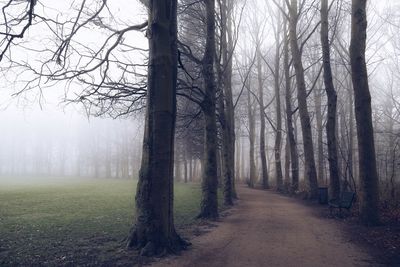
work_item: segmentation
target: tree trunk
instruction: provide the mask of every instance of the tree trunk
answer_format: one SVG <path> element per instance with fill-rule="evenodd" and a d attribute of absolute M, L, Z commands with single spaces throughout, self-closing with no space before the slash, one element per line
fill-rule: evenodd
<path fill-rule="evenodd" d="M 193 180 L 194 173 L 193 168 L 193 156 L 190 156 L 189 163 L 189 176 L 188 181 L 192 182 Z"/>
<path fill-rule="evenodd" d="M 229 155 L 231 155 L 229 159 L 232 177 L 231 178 L 231 186 L 232 196 L 234 199 L 238 199 L 235 184 L 235 157 L 234 159 L 235 151 L 235 141 L 236 137 L 235 132 L 235 110 L 233 100 L 232 86 L 233 66 L 232 61 L 234 50 L 234 43 L 233 38 L 234 34 L 232 30 L 233 26 L 233 15 L 234 1 L 226 0 L 227 12 L 226 16 L 227 20 L 226 33 L 227 31 L 227 52 L 225 55 L 226 68 L 224 78 L 225 84 L 224 88 L 226 105 L 227 129 L 229 135 L 230 151 Z"/>
<path fill-rule="evenodd" d="M 249 170 L 250 174 L 249 181 L 249 185 L 252 189 L 255 185 L 256 179 L 256 173 L 255 158 L 254 154 L 255 146 L 255 119 L 254 110 L 252 106 L 253 104 L 251 100 L 251 94 L 252 93 L 248 92 L 248 109 L 249 129 L 249 141 L 250 145 L 249 150 Z"/>
<path fill-rule="evenodd" d="M 217 170 L 217 136 L 216 113 L 216 93 L 214 71 L 214 57 L 216 49 L 215 45 L 215 0 L 205 0 L 206 10 L 206 30 L 207 34 L 206 39 L 206 46 L 203 59 L 202 73 L 203 75 L 205 87 L 205 94 L 202 105 L 205 121 L 205 138 L 204 149 L 205 149 L 204 160 L 202 186 L 202 192 L 201 209 L 198 218 L 216 219 L 218 216 L 218 202 L 217 193 L 218 189 Z"/>
<path fill-rule="evenodd" d="M 299 162 L 297 146 L 296 141 L 293 124 L 292 108 L 291 97 L 291 80 L 290 76 L 289 55 L 289 41 L 287 37 L 285 37 L 284 46 L 284 63 L 285 85 L 285 91 L 286 113 L 287 128 L 288 140 L 290 149 L 291 171 L 291 175 L 292 177 L 291 182 L 291 186 L 289 192 L 292 194 L 299 189 Z M 286 22 L 285 24 L 285 33 L 286 31 Z"/>
<path fill-rule="evenodd" d="M 184 183 L 187 183 L 188 181 L 188 169 L 187 154 L 187 149 L 186 147 L 182 148 L 184 149 L 183 162 L 184 160 L 183 164 L 184 162 Z"/>
<path fill-rule="evenodd" d="M 330 182 L 330 198 L 340 198 L 340 183 L 338 163 L 338 155 L 336 135 L 336 123 L 337 101 L 337 95 L 334 86 L 332 76 L 330 53 L 329 33 L 328 10 L 328 0 L 322 0 L 321 5 L 321 39 L 323 59 L 324 77 L 324 83 L 328 101 L 328 109 L 326 130 L 328 147 L 328 155 Z"/>
<path fill-rule="evenodd" d="M 197 181 L 199 180 L 198 169 L 199 168 L 198 165 L 199 160 L 198 159 L 194 159 L 193 166 L 193 170 L 192 181 Z"/>
<path fill-rule="evenodd" d="M 345 106 L 342 107 L 342 112 L 339 113 L 339 122 L 338 124 L 340 135 L 337 134 L 336 136 L 340 136 L 339 141 L 341 144 L 341 150 L 339 155 L 343 154 L 345 156 L 349 148 L 347 142 L 347 136 L 346 117 L 347 111 Z M 342 156 L 338 159 L 339 173 L 340 174 L 341 172 L 342 181 L 342 189 L 340 189 L 344 191 L 347 189 L 348 185 L 350 185 L 347 173 L 348 163 L 346 158 Z"/>
<path fill-rule="evenodd" d="M 275 169 L 277 185 L 277 191 L 283 191 L 283 179 L 281 158 L 282 138 L 282 121 L 281 102 L 280 97 L 281 95 L 280 88 L 280 31 L 281 23 L 280 14 L 279 12 L 278 18 L 277 29 L 275 34 L 276 36 L 276 48 L 274 74 L 274 86 L 275 90 L 276 110 L 276 131 L 274 151 L 275 159 Z"/>
<path fill-rule="evenodd" d="M 177 0 L 155 0 L 149 3 L 149 31 L 152 35 L 149 39 L 149 57 L 146 116 L 142 159 L 136 196 L 136 211 L 134 224 L 130 233 L 127 246 L 136 248 L 141 250 L 141 254 L 148 256 L 179 251 L 187 245 L 177 234 L 174 227 L 173 208 L 173 174 L 175 119 L 176 111 L 177 43 L 177 19 Z"/>
<path fill-rule="evenodd" d="M 367 68 L 365 59 L 367 24 L 366 0 L 352 0 L 352 24 L 350 52 L 351 68 L 355 102 L 355 111 L 357 131 L 359 158 L 360 196 L 360 216 L 363 223 L 367 225 L 377 225 L 379 222 L 379 212 L 378 208 L 379 200 L 379 188 L 377 171 L 376 167 L 375 146 L 374 141 L 372 120 L 371 97 L 369 89 L 368 80 Z"/>
<path fill-rule="evenodd" d="M 314 154 L 310 117 L 308 111 L 307 98 L 307 94 L 304 73 L 304 68 L 302 63 L 301 52 L 298 44 L 297 37 L 298 9 L 297 11 L 297 0 L 291 0 L 290 13 L 290 19 L 289 34 L 294 67 L 297 84 L 297 95 L 299 112 L 302 132 L 305 163 L 305 178 L 308 183 L 309 195 L 309 199 L 316 199 L 318 196 L 318 185 Z"/>
<path fill-rule="evenodd" d="M 354 138 L 355 140 L 354 131 L 354 110 L 353 103 L 354 105 L 353 97 L 353 93 L 351 89 L 351 84 L 349 84 L 348 91 L 349 99 L 348 97 L 349 109 L 349 147 L 348 152 L 349 172 L 349 176 L 353 181 L 357 179 L 356 170 L 357 169 L 356 165 L 356 161 L 354 159 L 355 149 Z"/>
<path fill-rule="evenodd" d="M 284 170 L 285 168 L 284 181 L 284 192 L 287 193 L 289 192 L 290 182 L 290 152 L 289 139 L 287 136 L 285 146 L 285 163 Z"/>
<path fill-rule="evenodd" d="M 228 25 L 227 16 L 230 16 L 226 0 L 221 1 L 221 27 L 220 42 L 221 48 L 222 64 L 219 64 L 218 69 L 219 86 L 221 91 L 219 100 L 220 104 L 220 122 L 222 130 L 222 146 L 224 167 L 223 180 L 223 186 L 224 204 L 228 206 L 233 205 L 233 193 L 235 164 L 234 159 L 235 148 L 234 129 L 234 115 L 231 84 L 232 68 L 230 53 L 227 37 L 228 33 Z"/>
<path fill-rule="evenodd" d="M 182 181 L 182 175 L 181 166 L 180 162 L 179 157 L 177 154 L 174 160 L 175 160 L 175 181 L 180 182 Z M 179 151 L 180 150 L 176 151 L 179 152 Z"/>
<path fill-rule="evenodd" d="M 241 172 L 240 176 L 242 179 L 246 179 L 247 175 L 246 174 L 246 159 L 244 154 L 245 152 L 245 143 L 242 139 L 241 144 L 241 150 L 240 148 L 241 159 L 240 163 L 241 167 Z"/>
<path fill-rule="evenodd" d="M 319 89 L 315 88 L 313 91 L 314 95 L 315 105 L 315 112 L 317 131 L 317 176 L 320 184 L 324 183 L 324 159 L 323 138 L 323 127 L 322 106 L 321 108 L 322 102 L 322 93 Z"/>
<path fill-rule="evenodd" d="M 237 135 L 240 137 L 235 139 L 236 143 L 235 154 L 236 152 L 235 159 L 236 163 L 235 164 L 236 169 L 235 174 L 235 178 L 239 180 L 241 179 L 241 168 L 243 168 L 243 166 L 241 166 L 241 152 L 240 150 L 241 146 L 241 142 L 240 133 Z"/>
<path fill-rule="evenodd" d="M 221 189 L 223 185 L 223 177 L 225 172 L 224 161 L 222 154 L 222 149 L 219 145 L 217 148 L 217 172 L 218 188 Z"/>
<path fill-rule="evenodd" d="M 265 139 L 265 130 L 266 126 L 265 125 L 264 102 L 263 84 L 262 77 L 262 67 L 261 60 L 260 43 L 258 40 L 257 45 L 257 71 L 258 81 L 259 103 L 260 126 L 260 149 L 261 171 L 262 189 L 269 189 L 269 179 L 268 174 L 266 154 Z"/>

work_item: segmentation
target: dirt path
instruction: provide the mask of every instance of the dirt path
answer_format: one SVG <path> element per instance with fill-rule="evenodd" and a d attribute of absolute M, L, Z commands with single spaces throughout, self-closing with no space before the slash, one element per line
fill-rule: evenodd
<path fill-rule="evenodd" d="M 185 252 L 180 256 L 163 259 L 151 266 L 170 266 L 189 267 L 200 266 L 213 267 L 236 266 L 241 267 L 274 266 L 319 267 L 324 266 L 380 266 L 373 262 L 372 258 L 360 248 L 348 242 L 334 220 L 320 218 L 314 214 L 312 209 L 297 201 L 271 192 L 248 189 L 240 186 L 239 191 L 241 201 L 232 211 L 232 214 L 218 223 L 218 227 L 213 229 L 208 233 L 190 240 L 193 244 L 190 250 Z"/>

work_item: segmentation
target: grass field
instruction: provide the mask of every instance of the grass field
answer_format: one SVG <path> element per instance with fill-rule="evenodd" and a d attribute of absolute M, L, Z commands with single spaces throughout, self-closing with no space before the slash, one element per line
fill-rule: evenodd
<path fill-rule="evenodd" d="M 75 181 L 43 181 L 35 184 L 23 183 L 5 183 L 0 181 L 0 266 L 34 266 L 87 265 L 106 266 L 110 264 L 122 264 L 135 262 L 135 252 L 125 250 L 122 241 L 129 231 L 134 214 L 134 198 L 136 182 L 123 180 L 97 180 Z M 200 188 L 196 185 L 175 185 L 175 221 L 180 230 L 194 222 L 194 218 L 199 209 L 200 195 Z"/>

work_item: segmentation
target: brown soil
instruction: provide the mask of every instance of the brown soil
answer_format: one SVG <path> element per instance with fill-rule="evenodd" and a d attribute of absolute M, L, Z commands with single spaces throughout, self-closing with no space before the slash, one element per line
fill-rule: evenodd
<path fill-rule="evenodd" d="M 167 258 L 154 262 L 152 266 L 173 266 L 186 267 L 205 266 L 209 267 L 238 266 L 250 267 L 263 266 L 305 266 L 309 267 L 332 266 L 380 266 L 366 250 L 350 241 L 350 237 L 345 234 L 341 226 L 334 220 L 318 215 L 312 207 L 305 205 L 297 200 L 286 197 L 270 191 L 253 190 L 240 186 L 239 190 L 240 200 L 237 206 L 230 210 L 230 216 L 223 218 L 221 222 L 216 222 L 217 227 L 211 227 L 208 232 L 192 239 L 193 244 L 190 250 L 185 252 L 181 255 Z"/>

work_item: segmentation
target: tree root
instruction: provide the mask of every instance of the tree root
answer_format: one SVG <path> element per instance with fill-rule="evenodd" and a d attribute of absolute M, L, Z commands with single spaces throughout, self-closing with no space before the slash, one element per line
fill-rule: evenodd
<path fill-rule="evenodd" d="M 127 244 L 127 248 L 130 249 L 138 250 L 140 255 L 146 257 L 151 257 L 155 256 L 160 258 L 169 254 L 178 254 L 182 251 L 187 249 L 191 244 L 191 243 L 185 240 L 175 233 L 172 237 L 168 239 L 164 239 L 154 235 L 149 234 L 149 230 L 140 237 L 142 238 L 138 238 L 138 234 L 137 230 L 133 230 L 128 238 Z"/>

